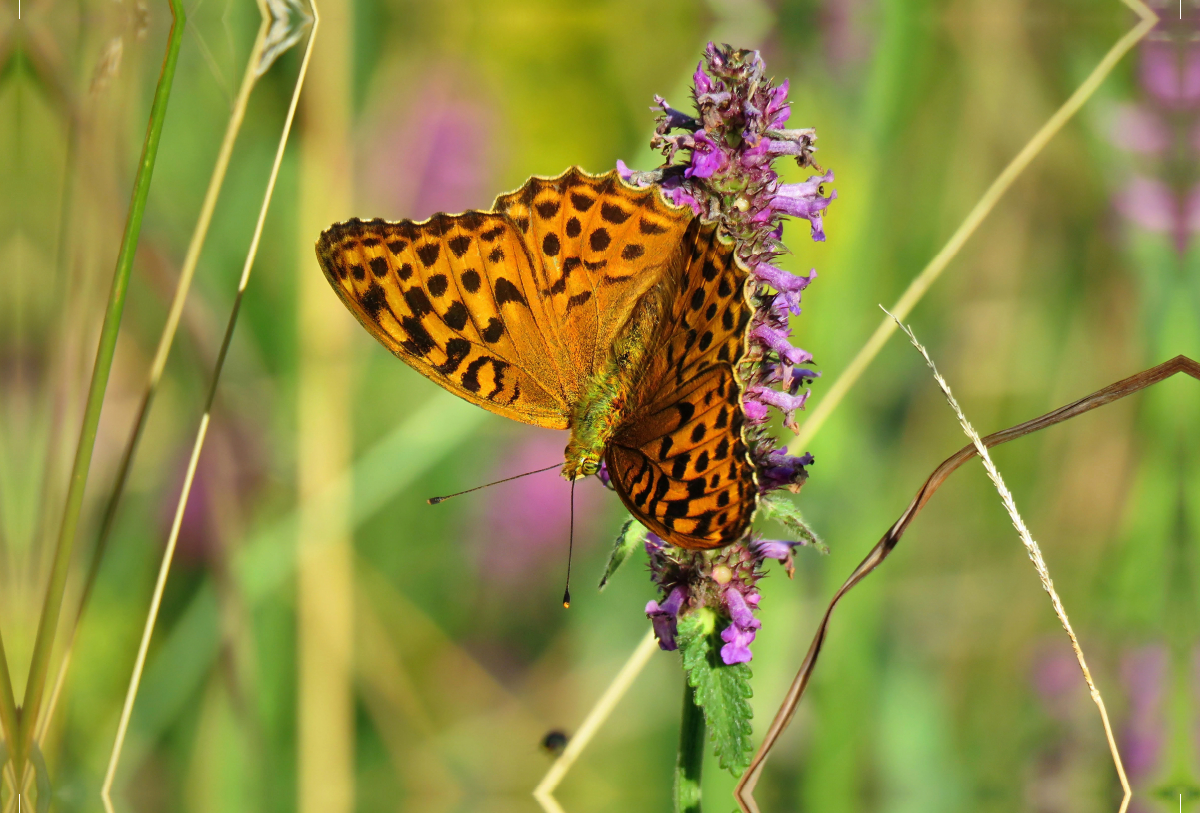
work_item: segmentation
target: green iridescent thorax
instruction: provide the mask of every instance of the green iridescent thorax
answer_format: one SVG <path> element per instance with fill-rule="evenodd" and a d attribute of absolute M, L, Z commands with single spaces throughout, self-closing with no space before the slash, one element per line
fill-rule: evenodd
<path fill-rule="evenodd" d="M 571 419 L 570 438 L 565 451 L 564 478 L 571 480 L 596 473 L 608 442 L 625 421 L 634 405 L 630 400 L 648 367 L 654 338 L 666 312 L 670 285 L 665 281 L 644 294 L 619 332 L 608 355 L 588 383 Z"/>

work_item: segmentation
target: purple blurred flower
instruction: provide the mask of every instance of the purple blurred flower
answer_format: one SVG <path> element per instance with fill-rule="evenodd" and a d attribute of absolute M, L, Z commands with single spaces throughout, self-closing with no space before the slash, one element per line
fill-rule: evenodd
<path fill-rule="evenodd" d="M 534 595 L 527 588 L 531 581 L 539 579 L 547 569 L 558 566 L 558 555 L 570 532 L 570 483 L 550 472 L 521 478 L 484 491 L 479 505 L 480 511 L 472 521 L 477 529 L 467 536 L 475 546 L 473 552 L 479 571 L 487 574 L 486 587 L 509 598 L 514 595 Z M 485 481 L 542 468 L 562 455 L 562 442 L 554 432 L 524 427 L 519 430 L 515 440 L 487 471 L 476 477 Z M 575 541 L 577 550 L 592 539 L 589 530 L 594 524 L 591 520 L 599 509 L 602 491 L 582 481 L 575 490 Z"/>
<path fill-rule="evenodd" d="M 1162 646 L 1148 646 L 1127 654 L 1121 661 L 1121 677 L 1127 689 L 1128 705 L 1127 714 L 1121 737 L 1121 749 L 1130 777 L 1135 780 L 1149 778 L 1158 766 L 1166 736 L 1165 723 L 1162 714 L 1163 692 L 1167 669 L 1167 654 Z"/>

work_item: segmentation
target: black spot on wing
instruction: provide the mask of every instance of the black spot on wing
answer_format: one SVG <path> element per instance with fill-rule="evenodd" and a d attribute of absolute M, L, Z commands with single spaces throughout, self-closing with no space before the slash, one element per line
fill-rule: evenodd
<path fill-rule="evenodd" d="M 411 278 L 414 269 L 410 263 L 403 263 L 398 270 L 398 275 L 401 281 L 406 281 Z"/>
<path fill-rule="evenodd" d="M 593 231 L 589 237 L 589 244 L 592 250 L 598 252 L 604 251 L 609 245 L 611 241 L 611 237 L 605 228 L 601 227 Z"/>
<path fill-rule="evenodd" d="M 639 244 L 631 244 L 633 243 L 627 245 L 622 249 L 621 256 L 623 260 L 630 261 L 636 260 L 644 254 L 644 247 Z"/>
<path fill-rule="evenodd" d="M 467 235 L 461 234 L 449 240 L 447 244 L 451 251 L 457 258 L 461 258 L 469 248 L 471 243 L 471 238 Z"/>
<path fill-rule="evenodd" d="M 469 341 L 459 338 L 452 338 L 447 343 L 445 350 L 447 354 L 447 360 L 441 364 L 435 366 L 436 370 L 444 375 L 449 375 L 457 369 L 470 352 L 471 346 Z"/>
<path fill-rule="evenodd" d="M 592 297 L 592 290 L 585 290 L 580 293 L 570 297 L 567 303 L 567 310 L 570 311 L 575 307 L 584 304 Z"/>
<path fill-rule="evenodd" d="M 490 229 L 481 233 L 479 237 L 486 242 L 492 242 L 499 238 L 504 233 L 504 226 L 498 225 Z"/>
<path fill-rule="evenodd" d="M 504 324 L 498 319 L 492 316 L 487 325 L 482 332 L 482 337 L 486 343 L 494 343 L 500 339 L 504 332 Z"/>
<path fill-rule="evenodd" d="M 495 264 L 499 263 L 503 259 L 505 255 L 502 247 L 498 246 L 489 253 L 487 258 L 490 263 Z"/>
<path fill-rule="evenodd" d="M 566 224 L 565 230 L 568 237 L 574 238 L 579 236 L 581 232 L 581 224 L 577 217 L 571 217 Z"/>
<path fill-rule="evenodd" d="M 673 439 L 669 436 L 664 436 L 661 441 L 659 453 L 659 458 L 664 460 L 668 457 L 673 444 Z"/>
<path fill-rule="evenodd" d="M 470 293 L 474 293 L 479 290 L 481 282 L 481 278 L 478 272 L 472 269 L 468 269 L 462 273 L 460 278 L 464 289 Z"/>
<path fill-rule="evenodd" d="M 359 301 L 365 312 L 374 319 L 377 318 L 378 313 L 386 306 L 386 296 L 383 288 L 373 281 L 360 298 Z"/>
<path fill-rule="evenodd" d="M 410 288 L 404 292 L 403 297 L 413 315 L 418 319 L 427 314 L 433 311 L 431 303 L 423 290 L 418 288 Z"/>
<path fill-rule="evenodd" d="M 407 348 L 416 355 L 425 355 L 438 346 L 434 340 L 418 319 L 411 316 L 405 316 L 400 321 L 401 327 L 409 337 Z"/>
<path fill-rule="evenodd" d="M 595 198 L 576 192 L 570 195 L 571 201 L 574 208 L 581 212 L 586 212 L 595 202 Z"/>
<path fill-rule="evenodd" d="M 440 252 L 440 246 L 436 243 L 428 243 L 417 247 L 416 252 L 423 265 L 427 268 L 431 267 L 436 261 Z"/>
<path fill-rule="evenodd" d="M 409 244 L 404 240 L 396 240 L 387 243 L 387 247 L 392 254 L 397 255 Z"/>
<path fill-rule="evenodd" d="M 542 250 L 545 255 L 550 257 L 557 256 L 560 250 L 560 241 L 556 234 L 550 232 L 545 235 L 542 245 Z"/>
<path fill-rule="evenodd" d="M 560 203 L 558 200 L 547 200 L 540 203 L 536 204 L 534 208 L 542 219 L 550 219 L 559 211 Z"/>
<path fill-rule="evenodd" d="M 436 274 L 429 278 L 427 282 L 427 288 L 432 296 L 439 297 L 443 296 L 448 288 L 448 282 L 447 277 L 443 274 Z"/>
<path fill-rule="evenodd" d="M 355 264 L 350 267 L 355 280 L 362 281 L 365 277 L 365 271 L 362 265 Z"/>
<path fill-rule="evenodd" d="M 387 274 L 388 268 L 388 263 L 383 257 L 374 257 L 369 262 L 372 272 L 376 278 L 382 278 Z"/>
<path fill-rule="evenodd" d="M 496 301 L 498 306 L 502 306 L 507 303 L 512 302 L 516 302 L 528 308 L 528 304 L 518 288 L 512 282 L 506 278 L 501 277 L 497 279 L 495 287 Z"/>
<path fill-rule="evenodd" d="M 460 379 L 462 386 L 469 391 L 473 393 L 478 393 L 481 387 L 478 375 L 483 366 L 487 364 L 491 359 L 486 356 L 481 356 L 470 363 Z"/>
<path fill-rule="evenodd" d="M 453 301 L 443 318 L 448 326 L 457 331 L 463 330 L 469 320 L 469 314 L 463 303 L 458 301 Z"/>
<path fill-rule="evenodd" d="M 601 207 L 601 216 L 603 220 L 609 223 L 617 225 L 624 223 L 631 214 L 613 203 L 604 202 Z"/>
<path fill-rule="evenodd" d="M 672 468 L 672 477 L 677 480 L 682 480 L 686 473 L 688 464 L 690 461 L 690 453 L 685 452 L 674 458 Z"/>
<path fill-rule="evenodd" d="M 667 229 L 663 226 L 653 221 L 643 217 L 639 219 L 639 229 L 642 234 L 651 235 L 666 233 Z"/>

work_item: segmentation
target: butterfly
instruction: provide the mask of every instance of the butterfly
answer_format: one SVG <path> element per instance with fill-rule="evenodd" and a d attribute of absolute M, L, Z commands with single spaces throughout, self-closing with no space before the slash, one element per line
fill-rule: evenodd
<path fill-rule="evenodd" d="M 633 516 L 664 540 L 687 549 L 713 549 L 740 540 L 750 528 L 759 493 L 745 438 L 738 367 L 746 353 L 752 306 L 748 299 L 749 273 L 720 227 L 665 199 L 657 187 L 638 188 L 623 181 L 615 170 L 594 176 L 574 167 L 555 177 L 532 177 L 516 191 L 498 196 L 491 210 L 435 215 L 424 221 L 349 220 L 329 227 L 315 246 L 322 269 L 343 303 L 379 342 L 414 369 L 456 395 L 500 415 L 537 426 L 570 430 L 562 473 L 569 481 L 596 473 L 604 460 L 614 489 Z"/>

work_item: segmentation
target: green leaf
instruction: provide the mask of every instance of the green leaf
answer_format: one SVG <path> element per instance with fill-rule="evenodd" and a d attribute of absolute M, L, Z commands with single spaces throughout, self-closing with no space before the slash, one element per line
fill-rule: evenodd
<path fill-rule="evenodd" d="M 752 694 L 750 683 L 751 671 L 747 664 L 726 665 L 721 660 L 719 652 L 722 643 L 715 613 L 706 608 L 679 619 L 677 638 L 689 684 L 694 688 L 696 703 L 703 708 L 711 743 L 720 767 L 738 777 L 748 766 L 752 752 L 751 735 L 752 710 L 748 701 Z"/>
<path fill-rule="evenodd" d="M 808 545 L 825 554 L 829 552 L 828 547 L 805 522 L 799 508 L 790 500 L 777 493 L 773 493 L 761 496 L 759 504 L 760 518 L 778 521 L 795 534 Z"/>
<path fill-rule="evenodd" d="M 645 540 L 648 530 L 634 519 L 630 518 L 623 525 L 614 543 L 614 547 L 609 559 L 603 576 L 599 584 L 599 589 L 603 590 L 614 573 Z"/>

